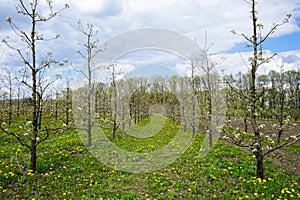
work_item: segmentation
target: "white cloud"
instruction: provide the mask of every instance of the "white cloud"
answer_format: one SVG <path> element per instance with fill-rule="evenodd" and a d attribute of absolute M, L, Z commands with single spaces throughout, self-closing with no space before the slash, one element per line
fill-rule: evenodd
<path fill-rule="evenodd" d="M 249 17 L 249 6 L 242 0 L 197 0 L 162 0 L 158 1 L 140 0 L 87 0 L 83 1 L 73 0 L 58 1 L 54 0 L 54 9 L 58 10 L 63 7 L 66 2 L 71 7 L 62 12 L 59 17 L 53 19 L 50 23 L 46 23 L 38 27 L 46 35 L 51 35 L 60 34 L 61 38 L 45 44 L 40 44 L 42 54 L 50 50 L 56 58 L 63 60 L 66 56 L 77 67 L 84 63 L 76 52 L 78 48 L 86 39 L 79 31 L 77 27 L 77 22 L 80 18 L 84 25 L 86 23 L 94 24 L 94 27 L 100 31 L 98 36 L 100 43 L 119 34 L 139 28 L 152 27 L 173 30 L 185 35 L 191 39 L 197 38 L 200 47 L 205 46 L 205 29 L 207 33 L 207 45 L 214 44 L 210 50 L 212 53 L 225 51 L 230 49 L 238 43 L 245 40 L 241 37 L 235 36 L 229 32 L 233 29 L 240 33 L 249 33 L 246 35 L 251 35 L 251 20 Z M 300 18 L 300 0 L 275 0 L 269 1 L 258 0 L 258 11 L 259 21 L 265 25 L 264 32 L 268 31 L 273 23 L 281 22 L 287 14 L 292 13 L 292 18 L 290 23 L 279 28 L 277 32 L 273 35 L 275 37 L 300 31 L 295 18 Z M 23 27 L 30 28 L 30 23 L 22 16 L 17 14 L 14 5 L 18 1 L 0 0 L 0 7 L 4 9 L 0 14 L 0 19 L 3 23 L 7 17 L 12 16 Z M 226 60 L 220 64 L 220 67 L 233 72 L 239 69 L 243 71 L 248 70 L 238 53 L 234 54 L 217 54 L 217 60 L 224 56 Z M 289 52 L 282 52 L 275 61 L 265 66 L 265 70 L 270 69 L 275 65 L 285 63 L 288 68 L 299 66 L 299 61 L 300 56 L 298 51 L 291 51 Z M 180 63 L 180 61 L 167 56 L 166 55 L 153 57 L 145 55 L 144 57 L 134 57 L 135 63 L 155 62 L 166 61 L 165 63 Z M 0 39 L 11 36 L 13 43 L 18 47 L 22 46 L 18 39 L 13 38 L 14 34 L 8 28 L 4 23 L 0 25 Z M 16 57 L 13 58 L 8 55 L 12 51 L 6 49 L 4 54 L 0 60 L 0 65 L 9 64 L 16 61 Z M 41 5 L 42 13 L 46 13 L 46 4 Z M 133 64 L 132 57 L 127 60 L 124 64 Z M 246 61 L 250 53 L 241 53 Z M 65 70 L 59 72 L 65 75 Z M 178 69 L 183 70 L 179 64 Z"/>
<path fill-rule="evenodd" d="M 123 12 L 123 9 L 122 0 L 100 0 L 102 1 L 96 0 L 87 0 L 83 1 L 73 0 L 68 0 L 67 3 L 75 7 L 78 11 L 91 14 L 92 13 L 98 13 L 96 14 L 111 16 L 118 15 Z"/>
<path fill-rule="evenodd" d="M 240 52 L 242 53 L 224 54 L 220 54 L 212 56 L 213 61 L 214 60 L 219 59 L 222 57 L 226 58 L 223 62 L 217 63 L 216 68 L 220 73 L 223 69 L 225 74 L 231 74 L 229 73 L 235 74 L 239 72 L 245 73 L 249 72 L 250 68 L 248 60 L 248 58 L 252 56 L 252 52 Z M 300 69 L 300 51 L 288 51 L 286 52 L 282 52 L 277 55 L 274 59 L 270 60 L 270 62 L 259 67 L 258 72 L 260 74 L 265 74 L 269 72 L 271 70 L 280 71 L 280 67 L 283 66 L 285 71 L 296 69 Z M 270 56 L 274 54 L 270 51 L 266 51 L 266 55 Z"/>

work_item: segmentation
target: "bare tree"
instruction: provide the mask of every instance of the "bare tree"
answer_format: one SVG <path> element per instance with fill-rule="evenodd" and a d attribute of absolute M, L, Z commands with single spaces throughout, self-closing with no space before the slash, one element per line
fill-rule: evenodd
<path fill-rule="evenodd" d="M 24 64 L 25 64 L 24 71 L 27 77 L 31 78 L 31 80 L 23 79 L 22 82 L 31 92 L 31 101 L 32 111 L 31 116 L 32 120 L 25 123 L 21 128 L 26 131 L 25 135 L 23 131 L 19 132 L 11 131 L 5 127 L 5 122 L 2 121 L 1 128 L 4 132 L 13 136 L 19 141 L 21 145 L 25 146 L 30 150 L 31 164 L 30 168 L 34 171 L 36 170 L 37 156 L 37 146 L 48 138 L 51 130 L 46 123 L 42 128 L 42 110 L 41 105 L 43 96 L 42 92 L 45 90 L 41 84 L 43 72 L 54 64 L 59 64 L 59 62 L 54 59 L 50 52 L 39 64 L 37 54 L 38 52 L 37 43 L 46 40 L 44 36 L 38 32 L 37 27 L 38 24 L 47 22 L 57 16 L 62 11 L 69 6 L 66 4 L 64 8 L 56 12 L 53 8 L 51 1 L 47 1 L 49 9 L 49 14 L 45 16 L 38 10 L 39 2 L 38 0 L 33 0 L 26 4 L 23 0 L 19 0 L 19 3 L 16 7 L 18 13 L 30 19 L 31 25 L 29 32 L 20 29 L 18 25 L 14 23 L 13 19 L 10 16 L 6 19 L 15 34 L 23 41 L 27 48 L 26 49 L 18 47 L 11 46 L 7 40 L 2 40 L 10 49 L 15 50 Z M 59 38 L 58 34 L 55 38 Z"/>
<path fill-rule="evenodd" d="M 70 120 L 71 116 L 70 118 L 71 107 L 72 91 L 70 87 L 70 82 L 69 84 L 70 80 L 68 78 L 67 80 L 67 84 L 66 88 L 64 92 L 65 98 L 65 114 L 66 116 L 65 121 L 65 125 L 68 126 L 69 126 Z"/>
<path fill-rule="evenodd" d="M 104 50 L 98 48 L 98 44 L 99 40 L 96 38 L 98 34 L 98 33 L 97 29 L 95 32 L 93 25 L 88 23 L 86 26 L 86 30 L 83 26 L 80 20 L 78 22 L 79 31 L 80 30 L 86 38 L 86 43 L 83 44 L 84 52 L 82 50 L 78 50 L 78 52 L 84 60 L 86 65 L 87 71 L 85 72 L 81 70 L 80 71 L 88 81 L 87 87 L 88 91 L 87 98 L 87 126 L 86 130 L 88 135 L 88 141 L 87 146 L 91 146 L 92 144 L 92 128 L 93 126 L 92 117 L 94 108 L 92 108 L 92 99 L 95 91 L 94 90 L 95 84 L 93 79 L 93 75 L 98 68 L 96 67 L 95 66 L 94 61 L 93 63 L 95 57 L 98 53 L 103 51 Z"/>
<path fill-rule="evenodd" d="M 215 70 L 216 68 L 216 62 L 210 59 L 210 55 L 209 52 L 210 46 L 207 46 L 207 35 L 205 31 L 205 41 L 204 48 L 201 50 L 198 46 L 200 60 L 196 60 L 195 66 L 195 70 L 197 70 L 198 74 L 203 74 L 200 78 L 202 85 L 202 90 L 205 97 L 205 99 L 203 102 L 206 109 L 204 122 L 206 126 L 204 131 L 209 134 L 208 135 L 209 143 L 209 148 L 213 148 L 214 137 L 213 139 L 214 130 L 213 126 L 215 122 L 212 121 L 216 120 L 213 117 L 218 109 L 216 111 L 217 103 L 217 95 L 219 87 L 219 79 L 218 75 Z M 195 78 L 193 78 L 192 86 L 194 91 L 195 91 L 195 82 Z M 193 61 L 192 63 L 192 70 L 193 68 Z M 198 47 L 197 43 L 196 44 Z"/>
<path fill-rule="evenodd" d="M 4 70 L 5 73 L 3 77 L 2 76 L 3 81 L 7 83 L 8 96 L 8 100 L 3 100 L 5 101 L 2 103 L 6 103 L 6 101 L 8 101 L 8 106 L 5 106 L 4 109 L 5 113 L 7 113 L 7 117 L 8 117 L 7 121 L 9 126 L 11 125 L 13 117 L 13 93 L 14 87 L 13 83 L 14 79 L 12 76 L 11 70 L 10 72 L 6 67 Z"/>
<path fill-rule="evenodd" d="M 113 109 L 112 116 L 112 139 L 114 140 L 116 137 L 116 132 L 119 126 L 119 125 L 117 122 L 118 108 L 117 104 L 118 92 L 116 82 L 116 74 L 117 76 L 118 72 L 116 72 L 116 65 L 112 63 L 112 64 L 109 65 L 108 68 L 110 74 L 111 84 L 111 89 L 112 97 L 111 95 L 112 101 L 112 111 Z"/>

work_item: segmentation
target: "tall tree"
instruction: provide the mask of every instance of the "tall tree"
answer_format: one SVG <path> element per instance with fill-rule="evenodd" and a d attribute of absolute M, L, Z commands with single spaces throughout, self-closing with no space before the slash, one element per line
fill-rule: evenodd
<path fill-rule="evenodd" d="M 13 136 L 19 141 L 21 145 L 25 146 L 30 150 L 31 164 L 30 168 L 34 171 L 36 170 L 37 156 L 37 146 L 48 138 L 52 130 L 46 125 L 41 127 L 42 117 L 42 113 L 41 104 L 43 96 L 42 95 L 42 91 L 46 88 L 39 88 L 43 87 L 41 82 L 42 76 L 44 71 L 54 64 L 58 64 L 60 63 L 53 58 L 51 53 L 47 54 L 47 58 L 42 59 L 39 63 L 37 43 L 42 41 L 46 41 L 45 37 L 40 32 L 39 34 L 37 25 L 43 23 L 47 22 L 57 16 L 62 11 L 69 6 L 66 4 L 64 8 L 56 12 L 53 10 L 52 1 L 47 0 L 49 11 L 48 15 L 44 16 L 39 10 L 39 0 L 32 0 L 27 4 L 23 0 L 19 0 L 19 3 L 16 7 L 18 13 L 30 19 L 31 27 L 29 31 L 27 32 L 19 28 L 19 27 L 10 16 L 6 19 L 13 31 L 21 40 L 26 45 L 27 49 L 11 46 L 7 40 L 2 40 L 6 45 L 17 52 L 26 69 L 24 71 L 28 72 L 27 76 L 32 80 L 24 79 L 21 82 L 28 87 L 31 92 L 31 107 L 32 105 L 31 121 L 27 121 L 23 127 L 23 130 L 26 130 L 26 133 L 22 132 L 15 132 L 5 128 L 5 122 L 2 122 L 1 128 L 4 132 Z M 54 38 L 58 38 L 58 34 L 57 36 Z"/>
<path fill-rule="evenodd" d="M 210 59 L 209 46 L 207 46 L 207 35 L 205 31 L 205 44 L 203 49 L 201 51 L 199 47 L 198 47 L 201 59 L 195 63 L 197 72 L 204 75 L 200 76 L 201 82 L 203 86 L 203 90 L 205 97 L 206 97 L 204 102 L 206 109 L 205 117 L 206 119 L 205 121 L 206 125 L 205 132 L 208 133 L 209 144 L 209 148 L 213 147 L 214 140 L 213 135 L 214 137 L 214 127 L 213 129 L 214 123 L 219 120 L 214 119 L 214 117 L 222 113 L 215 113 L 220 111 L 218 107 L 217 109 L 217 104 L 221 102 L 216 102 L 219 88 L 219 77 L 215 70 L 216 68 L 216 62 Z M 194 92 L 195 90 L 195 78 L 193 76 L 192 86 Z M 192 68 L 192 73 L 193 71 L 193 66 Z"/>
<path fill-rule="evenodd" d="M 86 37 L 86 41 L 83 45 L 83 50 L 78 50 L 78 52 L 83 59 L 84 59 L 86 68 L 87 71 L 84 71 L 80 70 L 80 74 L 81 72 L 87 80 L 88 81 L 87 86 L 87 126 L 85 130 L 87 131 L 88 137 L 88 141 L 87 146 L 91 146 L 92 144 L 92 131 L 93 123 L 92 118 L 94 109 L 92 106 L 93 103 L 92 100 L 94 98 L 95 88 L 95 81 L 93 76 L 95 72 L 99 68 L 95 66 L 94 61 L 94 59 L 98 53 L 103 51 L 104 50 L 98 48 L 98 44 L 99 40 L 97 38 L 99 31 L 94 29 L 93 25 L 88 23 L 86 24 L 86 28 L 84 28 L 81 21 L 78 21 L 78 25 L 79 29 L 84 36 Z"/>
<path fill-rule="evenodd" d="M 249 5 L 251 9 L 252 35 L 248 36 L 244 34 L 240 34 L 249 43 L 248 46 L 252 47 L 253 56 L 249 58 L 250 66 L 250 84 L 249 93 L 245 94 L 237 90 L 240 95 L 246 97 L 249 104 L 249 112 L 250 124 L 252 131 L 251 133 L 247 133 L 239 130 L 235 130 L 227 131 L 227 135 L 228 139 L 237 145 L 242 147 L 246 147 L 251 148 L 252 152 L 256 159 L 256 178 L 264 178 L 264 157 L 270 153 L 280 148 L 288 145 L 293 143 L 297 141 L 299 136 L 294 136 L 289 138 L 284 142 L 279 144 L 275 143 L 272 138 L 266 139 L 266 136 L 262 133 L 263 125 L 259 125 L 257 117 L 258 117 L 259 105 L 258 105 L 260 98 L 264 95 L 265 91 L 264 88 L 257 88 L 257 71 L 260 66 L 270 61 L 276 54 L 269 57 L 264 54 L 262 47 L 265 41 L 276 31 L 278 27 L 288 22 L 291 15 L 287 15 L 287 17 L 280 23 L 274 24 L 264 37 L 261 34 L 262 24 L 258 23 L 257 8 L 256 10 L 257 0 L 244 0 Z M 235 34 L 235 31 L 231 31 Z"/>

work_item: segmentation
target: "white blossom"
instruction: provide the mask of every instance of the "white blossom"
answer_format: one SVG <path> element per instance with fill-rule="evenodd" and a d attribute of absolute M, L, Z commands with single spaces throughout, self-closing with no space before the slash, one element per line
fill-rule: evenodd
<path fill-rule="evenodd" d="M 257 142 L 252 145 L 254 146 L 259 146 L 259 144 Z"/>
<path fill-rule="evenodd" d="M 297 136 L 290 136 L 290 138 L 297 140 L 298 139 Z"/>
<path fill-rule="evenodd" d="M 226 139 L 230 138 L 229 137 L 225 135 L 221 138 Z"/>
<path fill-rule="evenodd" d="M 265 126 L 265 124 L 262 124 L 258 126 L 258 129 L 263 129 Z"/>

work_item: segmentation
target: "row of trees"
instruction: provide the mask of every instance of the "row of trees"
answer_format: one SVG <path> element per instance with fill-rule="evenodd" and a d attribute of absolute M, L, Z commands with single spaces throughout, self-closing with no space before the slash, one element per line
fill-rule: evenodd
<path fill-rule="evenodd" d="M 87 131 L 91 130 L 95 122 L 95 116 L 100 122 L 101 128 L 108 128 L 112 129 L 112 140 L 116 137 L 114 129 L 119 129 L 124 131 L 125 124 L 130 127 L 132 123 L 137 123 L 153 114 L 158 112 L 155 107 L 163 108 L 160 113 L 166 116 L 172 121 L 184 126 L 185 130 L 190 126 L 193 131 L 193 137 L 195 137 L 197 131 L 201 130 L 205 132 L 209 125 L 209 101 L 214 102 L 213 96 L 209 96 L 208 89 L 203 82 L 204 78 L 196 77 L 197 81 L 189 77 L 173 76 L 169 78 L 165 78 L 160 76 L 157 76 L 150 79 L 145 77 L 139 77 L 117 80 L 113 83 L 98 83 L 92 84 L 91 88 L 87 85 L 74 91 L 73 104 L 73 109 L 77 124 L 81 124 L 80 129 Z M 107 120 L 111 121 L 107 127 Z M 93 141 L 90 137 L 87 141 Z M 83 118 L 85 122 L 79 121 Z M 88 142 L 88 147 L 92 144 Z M 90 96 L 92 98 L 86 98 Z"/>
<path fill-rule="evenodd" d="M 300 120 L 300 110 L 295 108 L 300 108 L 300 71 L 294 70 L 285 71 L 282 66 L 279 72 L 272 70 L 266 75 L 260 75 L 257 77 L 256 86 L 263 94 L 259 100 L 258 104 L 259 106 L 258 114 L 258 118 L 263 119 L 276 119 L 281 121 L 285 119 L 289 116 L 295 121 Z M 232 116 L 242 116 L 245 110 L 247 110 L 244 98 L 236 93 L 233 92 L 232 88 L 229 87 L 227 90 L 226 96 L 228 104 L 227 109 L 227 114 L 229 119 Z M 235 75 L 231 75 L 223 77 L 231 86 L 235 85 L 236 88 L 244 93 L 248 93 L 250 88 L 250 79 L 249 74 L 239 73 Z"/>
<path fill-rule="evenodd" d="M 164 77 L 156 77 L 152 83 L 146 78 L 133 78 L 126 80 L 116 80 L 118 95 L 126 94 L 126 103 L 118 105 L 118 109 L 124 113 L 128 112 L 134 123 L 138 122 L 142 119 L 149 116 L 149 111 L 150 105 L 168 103 L 168 108 L 166 108 L 166 115 L 174 121 L 180 121 L 184 119 L 180 113 L 184 113 L 184 108 L 179 112 L 180 103 L 178 98 L 181 94 L 181 99 L 185 99 L 182 96 L 182 91 L 186 91 L 192 81 L 194 85 L 194 89 L 199 108 L 201 112 L 199 116 L 203 116 L 206 111 L 208 99 L 208 89 L 204 88 L 203 77 L 196 76 L 191 82 L 191 78 L 174 76 L 169 79 L 164 79 Z M 283 72 L 270 71 L 267 75 L 260 75 L 257 79 L 257 87 L 261 89 L 264 93 L 259 100 L 259 107 L 258 118 L 278 120 L 279 124 L 283 125 L 284 120 L 290 118 L 295 121 L 299 120 L 300 115 L 300 111 L 294 108 L 300 107 L 300 71 L 292 70 Z M 223 84 L 221 85 L 225 99 L 226 107 L 226 116 L 228 119 L 235 118 L 245 118 L 249 117 L 249 111 L 247 107 L 245 99 L 240 96 L 230 87 L 224 87 L 222 80 L 229 82 L 231 86 L 235 86 L 244 93 L 249 93 L 249 74 L 237 73 L 239 74 L 218 77 L 218 81 Z M 10 78 L 10 72 L 8 76 L 4 76 L 2 80 L 4 84 L 0 105 L 4 115 L 3 116 L 10 125 L 12 118 L 28 115 L 30 114 L 30 106 L 32 102 L 31 98 L 27 98 L 29 90 L 20 89 L 15 87 Z M 65 89 L 50 91 L 45 97 L 41 105 L 44 114 L 53 116 L 57 119 L 64 115 L 63 121 L 67 126 L 70 122 L 70 118 L 72 105 L 72 89 L 67 85 Z M 96 83 L 95 87 L 94 100 L 95 112 L 100 113 L 104 120 L 112 116 L 112 90 L 109 83 Z M 246 132 L 248 128 L 246 122 L 245 127 Z"/>

